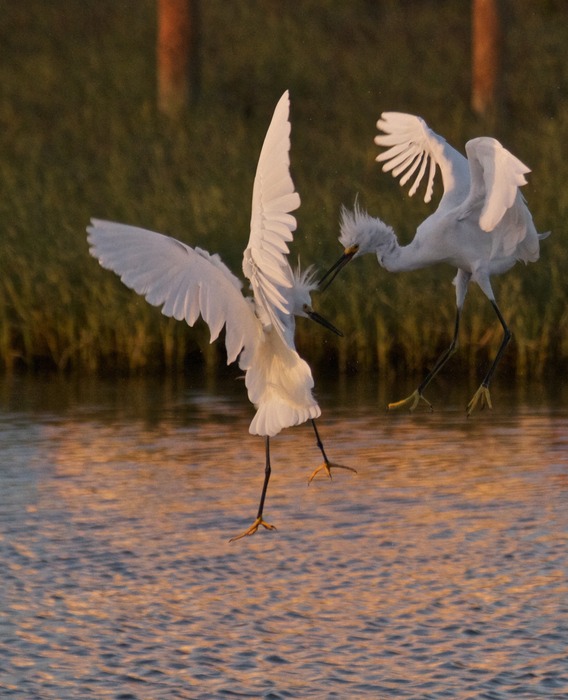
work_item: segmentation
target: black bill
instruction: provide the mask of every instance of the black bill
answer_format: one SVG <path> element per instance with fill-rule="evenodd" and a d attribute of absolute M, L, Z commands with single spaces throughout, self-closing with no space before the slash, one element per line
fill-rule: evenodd
<path fill-rule="evenodd" d="M 323 292 L 327 289 L 339 273 L 351 260 L 355 254 L 356 251 L 347 250 L 338 260 L 323 276 L 318 282 L 319 291 Z M 329 277 L 328 281 L 322 288 L 321 284 Z"/>
<path fill-rule="evenodd" d="M 309 318 L 314 321 L 341 337 L 343 337 L 344 334 L 319 314 L 312 310 L 306 310 L 306 313 Z"/>

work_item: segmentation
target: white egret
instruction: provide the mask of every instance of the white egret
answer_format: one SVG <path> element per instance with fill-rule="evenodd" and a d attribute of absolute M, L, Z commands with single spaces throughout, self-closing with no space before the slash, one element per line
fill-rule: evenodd
<path fill-rule="evenodd" d="M 392 272 L 413 270 L 443 262 L 458 267 L 455 279 L 457 311 L 453 338 L 450 345 L 410 397 L 388 405 L 389 409 L 406 407 L 413 411 L 421 400 L 433 409 L 422 393 L 456 349 L 462 309 L 470 280 L 477 283 L 492 305 L 503 329 L 503 339 L 494 359 L 467 408 L 468 417 L 476 407 L 492 407 L 489 389 L 490 382 L 500 359 L 511 338 L 511 332 L 496 302 L 490 280 L 491 275 L 507 272 L 517 261 L 534 262 L 539 258 L 539 241 L 550 234 L 538 234 L 527 206 L 519 188 L 526 183 L 525 175 L 530 170 L 492 137 L 479 137 L 466 143 L 466 158 L 430 129 L 419 116 L 386 111 L 376 125 L 384 133 L 375 136 L 375 144 L 388 149 L 377 156 L 376 160 L 383 164 L 383 171 L 392 173 L 403 186 L 417 173 L 408 195 L 415 194 L 428 166 L 428 176 L 424 202 L 431 200 L 436 167 L 440 168 L 445 189 L 437 210 L 419 225 L 412 243 L 400 246 L 392 228 L 379 219 L 370 216 L 356 205 L 353 211 L 342 208 L 339 240 L 344 248 L 344 254 L 324 276 L 320 283 L 329 276 L 328 286 L 343 266 L 356 257 L 366 253 L 375 253 L 381 266 Z"/>
<path fill-rule="evenodd" d="M 228 364 L 239 359 L 239 367 L 246 371 L 245 381 L 249 398 L 257 410 L 248 430 L 252 434 L 266 437 L 265 475 L 257 517 L 249 528 L 231 540 L 254 534 L 260 525 L 269 530 L 276 529 L 262 518 L 271 469 L 270 460 L 270 439 L 283 429 L 310 420 L 324 461 L 311 475 L 310 480 L 323 468 L 330 477 L 333 466 L 354 470 L 328 461 L 315 422 L 322 412 L 311 392 L 314 384 L 309 366 L 297 353 L 294 342 L 294 315 L 311 318 L 339 334 L 335 328 L 312 310 L 309 293 L 317 287 L 312 270 L 292 272 L 288 260 L 288 242 L 292 241 L 297 219 L 290 213 L 301 205 L 289 172 L 290 131 L 288 91 L 277 104 L 260 155 L 253 187 L 250 238 L 243 257 L 243 271 L 252 286 L 253 298 L 243 296 L 239 279 L 231 273 L 219 257 L 158 233 L 126 225 L 93 219 L 87 230 L 91 253 L 103 267 L 118 273 L 125 285 L 144 296 L 151 305 L 162 306 L 162 313 L 193 325 L 200 314 L 210 327 L 212 343 L 224 327 Z"/>

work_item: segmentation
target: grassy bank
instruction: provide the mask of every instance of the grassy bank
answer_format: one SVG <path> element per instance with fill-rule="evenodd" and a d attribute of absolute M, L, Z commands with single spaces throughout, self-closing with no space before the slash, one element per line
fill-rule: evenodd
<path fill-rule="evenodd" d="M 237 272 L 248 235 L 252 179 L 262 139 L 278 96 L 289 87 L 292 101 L 292 170 L 302 201 L 293 253 L 325 270 L 341 253 L 336 238 L 339 207 L 359 194 L 362 204 L 394 226 L 403 242 L 410 240 L 418 223 L 434 209 L 410 198 L 374 162 L 375 121 L 383 109 L 420 113 L 434 129 L 460 148 L 469 137 L 491 132 L 469 112 L 469 18 L 460 5 L 449 1 L 391 2 L 303 0 L 298 3 L 204 1 L 202 99 L 181 124 L 171 124 L 157 116 L 154 106 L 154 3 L 149 0 L 29 0 L 25 3 L 3 3 L 0 122 L 0 367 L 138 371 L 204 361 L 211 369 L 225 360 L 222 345 L 208 346 L 208 330 L 201 323 L 193 330 L 164 318 L 89 257 L 84 228 L 92 215 L 156 229 L 219 254 Z M 506 116 L 495 135 L 533 169 L 525 193 L 539 230 L 553 230 L 538 264 L 518 267 L 494 283 L 498 300 L 516 335 L 506 359 L 512 371 L 534 376 L 565 366 L 568 357 L 566 213 L 568 209 L 566 146 L 568 142 L 568 65 L 564 59 L 568 33 L 563 2 L 510 2 L 506 55 Z M 314 305 L 346 332 L 343 341 L 299 321 L 299 346 L 309 362 L 334 368 L 418 373 L 449 340 L 454 318 L 453 271 L 447 267 L 390 276 L 369 257 L 355 264 Z M 501 333 L 489 306 L 474 287 L 466 307 L 459 367 L 471 372 L 496 349 Z"/>

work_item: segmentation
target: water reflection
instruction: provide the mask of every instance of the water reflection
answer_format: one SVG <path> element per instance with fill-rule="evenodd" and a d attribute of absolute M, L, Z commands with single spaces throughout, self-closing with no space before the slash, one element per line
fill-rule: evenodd
<path fill-rule="evenodd" d="M 465 420 L 463 396 L 446 395 L 446 406 L 433 414 L 386 416 L 379 407 L 387 403 L 381 389 L 347 379 L 327 385 L 318 381 L 324 413 L 319 427 L 330 458 L 357 467 L 359 475 L 337 473 L 332 481 L 305 482 L 320 457 L 309 425 L 288 430 L 275 439 L 267 515 L 280 529 L 228 545 L 227 538 L 248 523 L 255 512 L 263 473 L 263 441 L 247 433 L 252 412 L 238 379 L 219 383 L 52 381 L 30 383 L 17 378 L 0 383 L 0 541 L 3 575 L 0 591 L 0 687 L 3 696 L 21 698 L 218 698 L 235 696 L 277 698 L 457 698 L 564 697 L 568 681 L 565 654 L 568 636 L 567 533 L 568 411 L 540 389 L 526 396 L 500 396 L 494 412 Z"/>

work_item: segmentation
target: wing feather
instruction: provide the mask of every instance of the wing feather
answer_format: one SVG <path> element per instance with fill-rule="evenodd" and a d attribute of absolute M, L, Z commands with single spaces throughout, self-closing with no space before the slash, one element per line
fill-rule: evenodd
<path fill-rule="evenodd" d="M 244 370 L 248 368 L 262 331 L 251 305 L 242 295 L 240 282 L 221 261 L 219 256 L 210 254 L 199 248 L 194 249 L 175 239 L 144 229 L 116 223 L 93 219 L 87 230 L 91 254 L 100 261 L 101 266 L 118 274 L 125 285 L 145 297 L 150 304 L 162 307 L 162 314 L 187 322 L 191 327 L 201 314 L 211 331 L 211 343 L 216 339 L 225 325 L 226 329 L 225 341 L 229 363 L 233 362 L 241 352 L 239 363 Z"/>
<path fill-rule="evenodd" d="M 454 206 L 463 200 L 467 194 L 469 184 L 467 162 L 464 156 L 454 149 L 440 136 L 430 129 L 422 118 L 412 115 L 395 112 L 383 112 L 377 123 L 377 128 L 383 132 L 375 137 L 375 144 L 388 149 L 376 157 L 377 162 L 382 163 L 383 172 L 391 172 L 394 178 L 401 176 L 400 181 L 401 186 L 405 186 L 418 170 L 415 178 L 409 190 L 409 197 L 414 195 L 426 174 L 426 170 L 429 164 L 424 197 L 424 201 L 429 202 L 432 198 L 436 167 L 440 168 L 444 186 L 444 196 L 442 201 L 449 206 Z"/>
<path fill-rule="evenodd" d="M 293 232 L 296 228 L 296 218 L 290 213 L 300 206 L 300 198 L 294 187 L 290 172 L 289 150 L 290 146 L 289 95 L 287 90 L 277 104 L 260 153 L 253 188 L 250 237 L 243 258 L 243 273 L 250 280 L 258 310 L 283 334 L 282 314 L 290 314 L 285 290 L 292 287 L 292 276 L 287 256 L 289 252 L 288 243 L 293 240 Z"/>
<path fill-rule="evenodd" d="M 516 200 L 519 188 L 527 183 L 525 176 L 531 170 L 494 139 L 489 137 L 478 137 L 467 142 L 466 149 L 470 166 L 471 181 L 470 194 L 462 206 L 465 213 L 471 210 L 474 206 L 482 204 L 479 222 L 481 229 L 488 232 L 493 230 L 502 219 L 506 211 L 512 207 Z"/>

